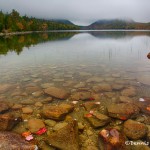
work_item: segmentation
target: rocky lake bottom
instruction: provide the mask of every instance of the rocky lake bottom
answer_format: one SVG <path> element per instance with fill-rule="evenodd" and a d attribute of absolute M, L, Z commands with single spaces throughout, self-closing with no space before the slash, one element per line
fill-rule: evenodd
<path fill-rule="evenodd" d="M 138 59 L 129 65 L 123 65 L 122 63 L 106 62 L 101 61 L 97 63 L 96 57 L 95 62 L 90 60 L 86 62 L 83 56 L 83 61 L 72 63 L 71 61 L 62 63 L 47 62 L 34 64 L 35 62 L 28 65 L 23 65 L 13 61 L 9 63 L 2 61 L 4 63 L 0 65 L 0 145 L 0 149 L 5 150 L 11 149 L 32 150 L 36 149 L 49 150 L 105 150 L 149 150 L 150 136 L 150 82 L 149 75 L 150 67 L 146 60 L 143 68 L 143 61 L 141 65 Z"/>

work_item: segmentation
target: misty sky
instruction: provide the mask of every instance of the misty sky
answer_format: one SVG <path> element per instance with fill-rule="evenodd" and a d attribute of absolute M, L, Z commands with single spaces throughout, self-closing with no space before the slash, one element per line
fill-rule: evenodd
<path fill-rule="evenodd" d="M 77 24 L 84 25 L 86 25 L 100 19 L 114 19 L 119 18 L 128 19 L 132 19 L 136 21 L 143 22 L 150 22 L 150 0 L 29 0 L 0 0 L 0 9 L 5 12 L 9 12 L 13 9 L 15 9 L 22 15 L 26 15 L 35 17 L 39 18 L 52 19 L 67 19 Z"/>

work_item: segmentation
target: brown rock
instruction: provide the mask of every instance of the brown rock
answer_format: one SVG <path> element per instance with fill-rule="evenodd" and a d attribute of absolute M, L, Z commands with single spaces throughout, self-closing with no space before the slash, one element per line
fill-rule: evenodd
<path fill-rule="evenodd" d="M 26 114 L 32 114 L 33 113 L 33 109 L 30 107 L 23 107 L 22 110 L 23 113 Z"/>
<path fill-rule="evenodd" d="M 125 146 L 125 141 L 127 141 L 126 137 L 122 134 L 116 129 L 109 128 L 107 129 L 108 128 L 101 130 L 99 134 L 98 140 L 99 148 L 101 150 L 130 150 L 126 144 Z"/>
<path fill-rule="evenodd" d="M 40 102 L 36 102 L 35 105 L 37 107 L 42 107 L 44 105 Z"/>
<path fill-rule="evenodd" d="M 121 92 L 122 96 L 124 96 L 131 97 L 136 96 L 136 90 L 134 88 L 130 87 L 126 89 L 125 89 Z"/>
<path fill-rule="evenodd" d="M 15 110 L 23 108 L 22 107 L 22 105 L 20 104 L 14 104 L 12 108 L 13 109 Z"/>
<path fill-rule="evenodd" d="M 120 84 L 113 84 L 112 87 L 113 90 L 122 90 L 124 87 L 124 85 Z"/>
<path fill-rule="evenodd" d="M 27 93 L 32 94 L 33 93 L 41 90 L 39 87 L 35 86 L 31 87 L 27 87 L 26 90 Z"/>
<path fill-rule="evenodd" d="M 111 104 L 111 105 L 107 107 L 108 111 L 110 117 L 117 118 L 122 120 L 126 120 L 137 115 L 139 113 L 140 109 L 136 106 L 132 104 L 126 103 L 121 103 L 119 104 Z"/>
<path fill-rule="evenodd" d="M 93 82 L 94 82 L 98 83 L 104 81 L 104 79 L 100 77 L 95 77 L 97 76 L 89 78 L 86 82 L 88 83 Z"/>
<path fill-rule="evenodd" d="M 133 99 L 129 97 L 125 96 L 121 96 L 119 97 L 120 101 L 120 102 L 129 103 L 133 103 Z"/>
<path fill-rule="evenodd" d="M 53 146 L 59 149 L 66 150 L 79 150 L 78 131 L 78 126 L 76 121 L 71 121 L 73 122 L 67 123 L 69 124 L 59 130 L 53 133 L 48 137 L 47 142 Z"/>
<path fill-rule="evenodd" d="M 0 84 L 0 94 L 1 94 L 8 91 L 12 88 L 12 85 L 10 84 Z"/>
<path fill-rule="evenodd" d="M 0 113 L 3 113 L 10 109 L 10 106 L 8 105 L 9 104 L 3 101 L 0 101 Z"/>
<path fill-rule="evenodd" d="M 131 120 L 127 120 L 124 124 L 124 126 L 123 131 L 126 136 L 131 139 L 136 140 L 144 137 L 146 134 L 148 130 L 148 129 L 145 124 L 135 121 L 130 119 Z"/>
<path fill-rule="evenodd" d="M 35 133 L 41 128 L 45 127 L 45 126 L 44 122 L 40 119 L 30 119 L 28 122 L 28 129 L 29 129 L 31 133 Z"/>
<path fill-rule="evenodd" d="M 71 100 L 89 100 L 91 97 L 91 93 L 89 92 L 77 92 L 73 94 L 72 94 L 71 98 L 73 99 Z"/>
<path fill-rule="evenodd" d="M 36 150 L 38 149 L 36 145 L 31 144 L 23 139 L 20 135 L 15 133 L 9 132 L 0 132 L 0 149 L 3 150 Z"/>
<path fill-rule="evenodd" d="M 35 102 L 33 100 L 29 99 L 26 99 L 28 100 L 24 100 L 20 102 L 21 104 L 26 105 L 33 105 Z"/>
<path fill-rule="evenodd" d="M 112 90 L 112 89 L 111 85 L 104 83 L 97 86 L 94 86 L 93 89 L 94 91 L 99 92 L 111 92 Z"/>
<path fill-rule="evenodd" d="M 35 97 L 39 97 L 43 95 L 44 94 L 43 91 L 35 91 L 37 92 L 33 92 L 32 95 Z"/>
<path fill-rule="evenodd" d="M 69 94 L 70 93 L 62 89 L 54 87 L 50 87 L 46 89 L 45 88 L 44 92 L 49 95 L 53 97 L 61 99 L 65 99 L 68 98 Z"/>
<path fill-rule="evenodd" d="M 45 117 L 50 119 L 59 120 L 63 120 L 65 116 L 69 113 L 73 111 L 74 107 L 73 105 L 69 104 L 62 104 L 58 105 L 54 106 L 55 105 L 51 106 L 45 106 L 43 109 L 42 113 L 44 116 Z"/>
<path fill-rule="evenodd" d="M 150 59 L 150 53 L 148 53 L 147 58 Z"/>
<path fill-rule="evenodd" d="M 94 110 L 98 108 L 99 108 L 100 105 L 95 102 L 85 102 L 83 105 L 87 111 Z"/>
<path fill-rule="evenodd" d="M 6 114 L 1 114 L 0 117 L 0 131 L 8 131 L 12 129 L 16 124 L 20 122 L 21 119 L 17 117 L 16 117 L 13 115 L 8 113 Z"/>
<path fill-rule="evenodd" d="M 102 126 L 106 125 L 110 122 L 110 118 L 105 115 L 102 114 L 97 112 L 95 112 L 90 116 L 85 115 L 85 117 L 94 128 L 102 127 Z"/>

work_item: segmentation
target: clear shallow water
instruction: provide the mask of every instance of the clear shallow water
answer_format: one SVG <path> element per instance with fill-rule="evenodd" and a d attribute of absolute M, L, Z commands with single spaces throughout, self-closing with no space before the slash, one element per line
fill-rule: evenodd
<path fill-rule="evenodd" d="M 12 37 L 10 39 L 9 37 L 5 39 L 1 38 L 1 51 L 3 51 L 3 44 L 6 48 L 7 54 L 4 55 L 0 54 L 0 76 L 1 74 L 0 82 L 7 82 L 6 77 L 6 73 L 7 71 L 7 76 L 11 76 L 10 81 L 13 82 L 16 77 L 16 75 L 19 76 L 21 81 L 23 74 L 23 70 L 29 70 L 34 75 L 34 69 L 40 73 L 41 69 L 49 71 L 50 67 L 57 66 L 60 72 L 62 66 L 62 71 L 66 74 L 70 71 L 77 73 L 78 66 L 85 66 L 84 70 L 88 71 L 94 75 L 94 73 L 101 73 L 105 72 L 110 69 L 108 76 L 115 72 L 123 72 L 129 75 L 133 73 L 134 78 L 137 78 L 137 76 L 149 75 L 150 67 L 150 62 L 147 57 L 147 55 L 150 51 L 150 32 L 96 32 L 82 33 L 57 33 L 41 34 L 37 37 L 42 39 L 37 39 L 36 35 L 30 36 L 30 40 L 26 41 L 29 35 Z M 51 38 L 51 37 L 55 36 L 55 39 Z M 19 49 L 17 45 L 21 45 Z M 19 50 L 19 54 L 15 53 Z M 25 46 L 29 44 L 30 42 L 29 46 Z M 103 67 L 103 70 L 100 68 Z"/>
<path fill-rule="evenodd" d="M 35 102 L 42 102 L 49 96 L 43 93 L 43 89 L 44 83 L 70 91 L 71 95 L 79 91 L 90 91 L 93 95 L 96 101 L 100 101 L 102 109 L 100 107 L 100 112 L 105 114 L 102 106 L 106 106 L 120 102 L 121 91 L 130 87 L 136 89 L 136 95 L 128 96 L 135 101 L 139 101 L 140 98 L 150 97 L 150 61 L 147 57 L 147 55 L 150 51 L 150 32 L 120 32 L 97 31 L 93 32 L 67 32 L 69 33 L 61 32 L 25 35 L 6 37 L 0 37 L 0 90 L 4 84 L 8 84 L 13 87 L 0 93 L 0 100 L 4 100 L 16 103 L 21 103 L 23 107 L 32 105 L 34 111 L 33 114 L 27 115 L 22 115 L 23 119 L 36 118 L 41 118 L 36 114 L 40 114 L 40 108 L 33 104 L 22 104 L 23 100 L 32 100 Z M 71 115 L 80 122 L 87 124 L 83 117 L 85 110 L 78 105 L 75 111 Z M 112 90 L 97 92 L 93 89 L 97 86 L 104 83 L 112 86 Z M 148 100 L 142 107 L 143 110 L 141 114 L 148 115 L 150 105 Z M 61 102 L 65 103 L 72 102 L 71 96 L 66 100 L 60 101 L 54 98 L 52 104 L 61 103 Z M 90 125 L 88 124 L 89 129 L 94 133 L 95 137 L 97 137 L 97 131 L 92 129 Z M 100 81 L 88 81 L 94 77 L 98 77 Z M 22 130 L 19 126 L 15 130 L 20 134 Z M 94 142 L 97 148 L 96 139 L 91 136 L 91 140 L 95 140 Z M 22 113 L 21 108 L 17 113 Z M 119 85 L 119 89 L 116 89 L 116 85 Z M 80 104 L 85 103 L 80 100 Z M 35 95 L 35 93 L 41 93 L 39 94 Z M 86 146 L 84 146 L 86 150 Z"/>

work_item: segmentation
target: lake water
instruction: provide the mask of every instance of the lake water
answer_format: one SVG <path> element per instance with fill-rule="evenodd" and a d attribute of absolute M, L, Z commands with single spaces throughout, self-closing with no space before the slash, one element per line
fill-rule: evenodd
<path fill-rule="evenodd" d="M 49 104 L 70 103 L 77 100 L 82 105 L 88 101 L 93 99 L 94 102 L 100 102 L 104 106 L 110 105 L 113 103 L 117 103 L 128 102 L 120 98 L 120 96 L 125 96 L 138 103 L 143 100 L 144 105 L 141 108 L 141 114 L 146 116 L 150 114 L 150 59 L 147 58 L 147 55 L 150 51 L 150 32 L 138 31 L 89 31 L 83 32 L 77 31 L 79 32 L 53 32 L 36 34 L 19 35 L 7 37 L 0 37 L 0 100 L 4 100 L 13 103 L 21 104 L 20 109 L 14 110 L 17 113 L 22 113 L 22 107 L 30 106 L 30 104 L 25 104 L 21 101 L 30 100 L 42 103 L 40 107 L 31 103 L 34 112 L 28 115 L 22 114 L 24 120 L 34 117 L 39 117 L 37 115 L 42 108 L 43 103 L 42 100 L 47 99 L 50 95 L 45 94 L 43 91 L 50 86 L 60 88 L 69 91 L 71 96 L 67 99 L 63 100 L 56 98 Z M 86 120 L 82 116 L 85 110 L 78 105 L 76 106 L 76 111 L 71 114 L 78 121 L 86 124 Z M 92 93 L 90 97 L 92 99 L 85 99 L 86 101 L 70 98 L 78 92 L 88 92 Z M 96 135 L 97 131 L 88 124 L 89 129 Z M 98 86 L 102 84 L 108 87 L 101 87 L 101 90 L 97 90 Z M 129 89 L 125 95 L 122 91 L 127 89 Z M 95 142 L 95 147 L 97 147 L 97 143 Z M 105 114 L 102 110 L 100 112 Z M 20 132 L 15 128 L 16 131 Z"/>

